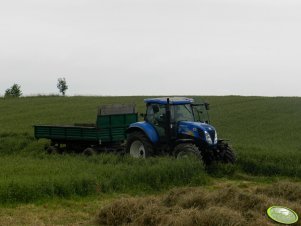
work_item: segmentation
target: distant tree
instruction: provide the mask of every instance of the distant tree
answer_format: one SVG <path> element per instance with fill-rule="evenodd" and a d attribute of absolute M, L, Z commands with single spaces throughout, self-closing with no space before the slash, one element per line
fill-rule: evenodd
<path fill-rule="evenodd" d="M 17 84 L 13 84 L 12 86 L 5 91 L 5 97 L 20 97 L 22 95 L 21 86 Z"/>
<path fill-rule="evenodd" d="M 68 86 L 66 82 L 65 78 L 58 78 L 57 87 L 58 88 L 60 93 L 64 96 L 65 96 L 66 91 L 68 88 Z"/>

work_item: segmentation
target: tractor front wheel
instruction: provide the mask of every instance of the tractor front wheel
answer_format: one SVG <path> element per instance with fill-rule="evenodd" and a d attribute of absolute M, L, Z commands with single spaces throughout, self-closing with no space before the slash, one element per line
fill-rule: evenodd
<path fill-rule="evenodd" d="M 145 135 L 143 132 L 138 131 L 134 131 L 129 134 L 127 139 L 126 152 L 130 154 L 132 157 L 137 158 L 145 158 L 149 157 L 153 155 L 153 146 L 149 140 Z"/>
<path fill-rule="evenodd" d="M 184 158 L 188 158 L 192 157 L 193 158 L 197 158 L 198 160 L 202 160 L 202 157 L 199 150 L 197 146 L 191 143 L 180 143 L 182 144 L 178 144 L 174 149 L 174 153 L 176 158 L 179 159 Z"/>
<path fill-rule="evenodd" d="M 218 145 L 219 155 L 219 159 L 224 163 L 229 163 L 234 164 L 236 160 L 236 157 L 233 151 L 229 146 L 227 143 L 226 143 L 223 142 Z"/>

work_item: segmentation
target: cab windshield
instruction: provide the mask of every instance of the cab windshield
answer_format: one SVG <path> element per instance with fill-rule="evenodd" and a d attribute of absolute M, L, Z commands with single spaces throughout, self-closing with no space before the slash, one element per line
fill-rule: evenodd
<path fill-rule="evenodd" d="M 206 108 L 205 104 L 195 104 L 197 105 L 192 105 L 192 108 L 194 113 L 195 121 L 199 122 L 208 123 L 210 122 L 208 112 Z"/>
<path fill-rule="evenodd" d="M 173 117 L 175 122 L 182 121 L 195 121 L 194 118 L 193 111 L 190 104 L 186 104 L 184 105 L 173 105 L 173 113 L 174 117 Z"/>

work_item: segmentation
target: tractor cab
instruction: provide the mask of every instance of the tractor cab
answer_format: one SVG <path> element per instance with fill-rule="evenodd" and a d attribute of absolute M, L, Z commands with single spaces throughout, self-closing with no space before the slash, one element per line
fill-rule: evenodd
<path fill-rule="evenodd" d="M 179 128 L 183 128 L 183 124 L 187 125 L 187 123 L 194 123 L 196 122 L 209 124 L 208 105 L 207 103 L 203 103 L 195 104 L 193 99 L 189 98 L 179 97 L 174 97 L 172 98 L 154 98 L 145 100 L 146 105 L 146 109 L 145 121 L 153 126 L 158 134 L 159 138 L 161 142 L 166 142 L 171 139 L 172 140 L 179 139 L 184 136 L 186 138 L 188 137 L 179 132 Z"/>
<path fill-rule="evenodd" d="M 182 98 L 176 97 L 178 98 L 169 98 L 170 112 L 170 118 L 172 123 L 176 123 L 180 121 L 188 121 L 201 122 L 209 124 L 209 116 L 208 112 L 209 108 L 209 103 L 201 103 L 195 104 L 193 99 L 187 98 Z M 167 98 L 156 98 L 152 99 L 145 99 L 147 110 L 145 119 L 151 121 L 157 120 L 162 123 L 162 121 L 166 120 L 167 108 Z"/>

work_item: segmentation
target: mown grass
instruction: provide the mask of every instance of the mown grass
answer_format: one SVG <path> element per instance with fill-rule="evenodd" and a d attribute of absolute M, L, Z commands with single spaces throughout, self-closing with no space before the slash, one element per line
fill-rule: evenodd
<path fill-rule="evenodd" d="M 50 156 L 45 154 L 44 146 L 48 141 L 44 140 L 36 141 L 33 137 L 33 124 L 58 124 L 91 123 L 95 122 L 97 106 L 110 103 L 136 103 L 139 112 L 144 112 L 143 97 L 31 97 L 6 99 L 0 98 L 0 199 L 2 203 L 31 202 L 37 200 L 58 197 L 83 196 L 100 193 L 124 192 L 131 193 L 145 193 L 161 191 L 175 186 L 198 185 L 206 183 L 208 176 L 201 164 L 194 163 L 190 164 L 172 159 L 165 158 L 161 159 L 157 158 L 148 160 L 134 160 L 126 157 L 101 155 L 89 158 L 79 155 L 66 155 Z M 301 98 L 290 98 L 246 97 L 230 96 L 228 97 L 205 97 L 211 104 L 211 121 L 218 131 L 219 137 L 228 139 L 239 157 L 236 166 L 228 166 L 218 165 L 207 169 L 208 175 L 220 177 L 227 175 L 235 177 L 236 172 L 262 176 L 283 176 L 301 179 Z"/>
<path fill-rule="evenodd" d="M 18 226 L 31 225 L 52 225 L 50 226 L 59 225 L 59 226 L 66 225 L 74 226 L 85 225 L 97 225 L 95 221 L 95 217 L 99 211 L 99 208 L 107 204 L 113 200 L 122 197 L 122 195 L 104 195 L 84 197 L 80 197 L 69 199 L 64 199 L 56 198 L 58 199 L 49 200 L 45 203 L 46 202 L 24 204 L 20 204 L 16 206 L 10 206 L 0 207 L 0 226 L 9 226 L 14 225 Z"/>
<path fill-rule="evenodd" d="M 188 188 L 189 187 L 174 188 L 161 194 L 141 196 L 132 196 L 124 194 L 107 194 L 96 196 L 84 197 L 80 197 L 69 199 L 56 199 L 50 200 L 46 203 L 42 202 L 32 204 L 24 204 L 13 207 L 0 208 L 0 219 L 1 225 L 116 225 L 206 225 L 215 226 L 235 225 L 239 226 L 244 225 L 252 226 L 263 225 L 277 225 L 266 214 L 266 209 L 272 205 L 282 205 L 291 208 L 300 215 L 301 188 L 300 183 L 294 183 L 287 181 L 276 182 L 271 184 L 260 184 L 252 182 L 240 181 L 228 181 L 216 180 L 214 184 L 207 186 Z M 293 225 L 301 225 L 300 221 Z"/>
<path fill-rule="evenodd" d="M 140 197 L 133 197 L 116 200 L 106 205 L 100 209 L 97 220 L 99 225 L 171 225 L 187 226 L 191 225 L 218 226 L 239 226 L 243 225 L 250 226 L 264 225 L 271 226 L 276 224 L 266 215 L 266 211 L 270 206 L 277 205 L 281 205 L 288 206 L 298 213 L 301 213 L 300 201 L 301 193 L 301 187 L 299 183 L 284 182 L 280 182 L 265 186 L 222 184 L 212 189 L 207 189 L 203 187 L 195 188 L 175 188 L 163 195 Z M 293 225 L 301 225 L 300 221 Z"/>

